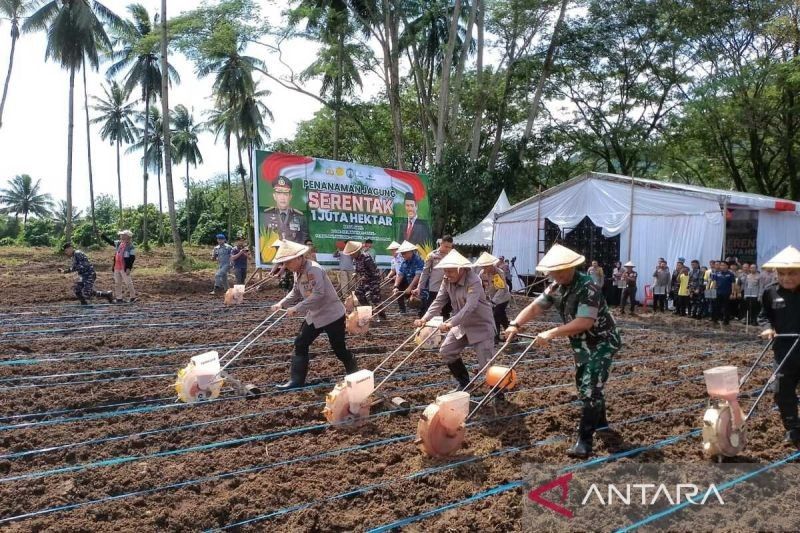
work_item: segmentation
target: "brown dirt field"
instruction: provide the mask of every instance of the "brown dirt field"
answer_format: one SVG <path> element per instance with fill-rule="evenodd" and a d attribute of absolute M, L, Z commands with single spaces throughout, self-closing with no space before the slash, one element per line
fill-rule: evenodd
<path fill-rule="evenodd" d="M 175 403 L 174 374 L 191 356 L 212 349 L 226 350 L 267 315 L 267 306 L 282 295 L 275 287 L 248 296 L 243 306 L 225 308 L 220 297 L 208 296 L 213 272 L 166 273 L 167 251 L 143 252 L 133 276 L 142 300 L 134 305 L 96 305 L 83 309 L 71 300 L 71 277 L 55 271 L 68 262 L 47 251 L 0 250 L 0 276 L 6 288 L 0 313 L 0 528 L 16 531 L 192 531 L 219 528 L 258 517 L 241 530 L 362 531 L 434 509 L 520 478 L 525 464 L 577 464 L 563 454 L 571 443 L 577 416 L 571 352 L 563 339 L 547 350 L 535 349 L 519 366 L 520 384 L 503 406 L 488 405 L 468 429 L 465 446 L 456 457 L 434 460 L 422 455 L 413 442 L 420 410 L 455 384 L 435 352 L 422 352 L 386 384 L 386 391 L 410 400 L 415 409 L 405 417 L 378 406 L 362 428 L 327 427 L 321 414 L 326 394 L 342 376 L 341 364 L 333 357 L 324 336 L 314 344 L 309 387 L 281 393 L 271 386 L 286 379 L 293 338 L 301 320 L 285 320 L 230 367 L 234 376 L 263 388 L 258 398 L 246 400 L 227 390 L 218 400 L 190 405 Z M 699 429 L 706 396 L 701 370 L 723 364 L 750 366 L 761 344 L 739 326 L 716 330 L 668 317 L 643 316 L 623 321 L 624 347 L 617 357 L 606 390 L 610 422 L 616 433 L 596 438 L 597 457 L 607 457 Z M 522 490 L 516 489 L 436 514 L 408 526 L 409 531 L 521 531 Z M 792 452 L 781 442 L 783 433 L 769 394 L 751 423 L 746 453 L 735 460 L 768 464 Z M 347 342 L 363 367 L 372 368 L 412 331 L 410 315 L 400 317 L 394 307 L 389 322 Z M 622 461 L 704 464 L 699 436 L 692 436 L 618 460 Z M 767 367 L 758 369 L 746 389 L 759 387 L 770 373 Z M 111 274 L 98 266 L 98 287 L 109 287 Z M 89 254 L 99 266 L 108 262 L 108 249 Z M 475 369 L 475 356 L 469 352 L 465 360 Z M 208 250 L 191 250 L 201 260 Z"/>

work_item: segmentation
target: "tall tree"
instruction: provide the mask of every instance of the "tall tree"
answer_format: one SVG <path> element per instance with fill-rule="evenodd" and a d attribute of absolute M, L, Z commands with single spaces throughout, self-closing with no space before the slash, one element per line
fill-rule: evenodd
<path fill-rule="evenodd" d="M 228 196 L 227 209 L 227 235 L 230 236 L 232 229 L 232 202 L 231 179 L 230 159 L 231 139 L 234 134 L 236 127 L 236 122 L 233 110 L 218 105 L 208 113 L 207 126 L 215 135 L 215 142 L 221 138 L 224 140 L 226 149 L 227 173 L 227 192 Z"/>
<path fill-rule="evenodd" d="M 164 117 L 162 130 L 165 145 L 169 150 L 165 157 L 167 197 L 171 231 L 172 235 L 174 252 L 173 256 L 176 268 L 183 268 L 185 257 L 177 221 L 174 197 L 174 190 L 172 178 L 172 151 L 171 134 L 169 122 L 170 113 L 169 106 L 169 82 L 167 76 L 162 81 L 161 91 L 162 95 L 162 113 Z M 161 71 L 168 71 L 169 67 L 168 60 L 168 42 L 169 38 L 167 26 L 167 0 L 161 0 L 161 37 L 160 41 L 161 59 Z"/>
<path fill-rule="evenodd" d="M 95 124 L 102 124 L 100 135 L 102 140 L 109 140 L 116 148 L 116 165 L 118 184 L 119 223 L 121 229 L 124 225 L 121 185 L 120 154 L 121 143 L 130 144 L 135 141 L 135 127 L 132 120 L 134 116 L 133 103 L 126 103 L 130 93 L 115 81 L 110 81 L 103 89 L 106 98 L 92 97 L 96 103 L 92 108 L 100 114 L 91 121 Z"/>
<path fill-rule="evenodd" d="M 131 91 L 136 87 L 141 88 L 142 102 L 145 111 L 162 93 L 162 80 L 163 72 L 159 59 L 160 38 L 154 27 L 157 22 L 157 16 L 151 18 L 146 8 L 140 4 L 130 4 L 127 9 L 131 18 L 114 32 L 114 50 L 110 56 L 113 63 L 107 70 L 108 77 L 114 77 L 128 69 L 123 79 L 126 90 Z M 150 133 L 149 124 L 145 121 L 143 135 L 142 149 L 145 159 L 143 166 L 143 203 L 146 214 L 149 164 L 147 160 L 149 137 Z M 176 70 L 169 63 L 166 68 L 168 81 L 180 82 L 180 78 Z M 148 238 L 147 225 L 147 217 L 143 215 L 143 242 L 146 247 Z"/>
<path fill-rule="evenodd" d="M 125 153 L 132 153 L 147 148 L 141 160 L 143 165 L 148 165 L 148 169 L 157 173 L 159 213 L 157 236 L 159 244 L 163 244 L 163 206 L 161 178 L 164 167 L 165 146 L 162 131 L 163 120 L 159 107 L 154 105 L 149 107 L 147 115 L 139 112 L 137 116 L 139 139 L 127 149 Z M 143 135 L 145 131 L 151 131 L 149 140 Z M 147 225 L 143 223 L 143 230 Z"/>
<path fill-rule="evenodd" d="M 69 72 L 66 184 L 66 200 L 68 212 L 72 209 L 72 162 L 74 119 L 74 88 L 75 74 L 86 59 L 93 68 L 99 68 L 99 46 L 111 48 L 111 43 L 102 22 L 110 24 L 113 28 L 120 27 L 123 23 L 112 11 L 96 0 L 51 0 L 43 5 L 26 20 L 22 27 L 22 32 L 39 31 L 47 31 L 46 60 L 53 59 Z M 66 220 L 65 237 L 70 240 L 72 232 L 72 220 Z"/>
<path fill-rule="evenodd" d="M 11 41 L 8 68 L 4 85 L 2 100 L 0 100 L 0 128 L 2 128 L 3 113 L 6 101 L 13 66 L 16 43 L 20 35 L 20 29 L 19 22 L 33 7 L 34 2 L 25 0 L 0 0 L 0 18 L 6 18 L 11 22 L 11 29 L 10 33 Z"/>
<path fill-rule="evenodd" d="M 74 227 L 80 219 L 82 211 L 74 206 L 69 210 L 67 204 L 64 200 L 59 200 L 56 205 L 51 214 L 55 226 L 56 232 L 60 233 L 65 231 L 65 228 L 69 225 Z"/>
<path fill-rule="evenodd" d="M 85 113 L 86 135 L 87 157 L 88 164 L 87 168 L 88 172 L 90 199 L 90 213 L 93 231 L 92 235 L 97 237 L 98 233 L 95 212 L 95 203 L 93 181 L 93 171 L 91 149 L 91 138 L 89 109 L 88 98 L 88 91 L 86 75 L 85 61 L 84 59 L 82 72 L 83 78 L 84 106 Z"/>
<path fill-rule="evenodd" d="M 8 188 L 0 189 L 0 204 L 4 213 L 14 213 L 16 219 L 21 213 L 23 216 L 23 225 L 27 222 L 28 215 L 32 214 L 39 217 L 47 217 L 50 213 L 52 206 L 52 199 L 49 194 L 40 192 L 40 179 L 34 183 L 30 175 L 26 174 L 21 174 L 10 179 Z"/>
<path fill-rule="evenodd" d="M 178 104 L 171 113 L 172 131 L 172 141 L 174 149 L 174 155 L 176 162 L 185 162 L 186 166 L 185 182 L 186 190 L 186 206 L 187 242 L 191 241 L 190 202 L 190 189 L 189 164 L 195 166 L 204 162 L 198 144 L 198 134 L 204 130 L 203 125 L 195 124 L 193 116 L 185 106 Z"/>

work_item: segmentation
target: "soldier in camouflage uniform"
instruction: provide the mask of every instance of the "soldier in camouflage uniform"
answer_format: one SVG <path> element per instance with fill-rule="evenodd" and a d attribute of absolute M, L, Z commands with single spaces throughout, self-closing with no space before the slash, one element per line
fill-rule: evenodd
<path fill-rule="evenodd" d="M 541 332 L 537 335 L 535 343 L 546 346 L 552 338 L 568 336 L 574 353 L 576 371 L 575 380 L 579 398 L 583 403 L 576 444 L 567 451 L 570 456 L 585 458 L 592 454 L 592 438 L 596 429 L 607 426 L 603 388 L 607 380 L 613 356 L 621 347 L 620 336 L 601 291 L 593 282 L 590 276 L 576 271 L 575 267 L 583 263 L 586 258 L 556 243 L 540 262 L 536 269 L 548 274 L 553 281 L 539 297 L 519 313 L 506 330 L 507 338 L 511 338 L 520 331 L 523 325 L 555 305 L 565 325 Z"/>
<path fill-rule="evenodd" d="M 64 254 L 72 258 L 72 265 L 66 269 L 58 269 L 62 273 L 68 273 L 75 272 L 80 276 L 80 280 L 74 285 L 74 293 L 82 305 L 88 305 L 88 301 L 94 296 L 105 297 L 109 303 L 113 303 L 113 293 L 110 291 L 94 291 L 94 285 L 96 278 L 96 272 L 91 262 L 84 252 L 75 249 L 71 243 L 67 242 L 63 247 Z"/>
<path fill-rule="evenodd" d="M 283 176 L 279 176 L 273 188 L 273 197 L 276 203 L 275 207 L 270 207 L 264 210 L 262 219 L 265 232 L 270 231 L 278 235 L 278 239 L 301 243 L 305 242 L 309 237 L 308 224 L 303 212 L 296 209 L 291 208 L 291 194 L 292 190 L 291 181 Z"/>
<path fill-rule="evenodd" d="M 381 301 L 380 287 L 381 283 L 381 278 L 380 273 L 374 260 L 362 243 L 357 241 L 348 241 L 343 252 L 344 254 L 352 257 L 357 278 L 356 286 L 354 291 L 360 303 L 363 304 L 367 302 L 367 295 L 369 295 L 369 300 L 373 306 L 378 306 Z M 386 318 L 385 312 L 381 311 L 378 316 L 381 320 Z"/>

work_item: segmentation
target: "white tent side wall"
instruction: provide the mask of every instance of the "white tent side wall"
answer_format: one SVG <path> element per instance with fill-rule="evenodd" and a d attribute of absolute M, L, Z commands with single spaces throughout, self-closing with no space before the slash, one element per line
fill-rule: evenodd
<path fill-rule="evenodd" d="M 629 240 L 634 251 L 630 258 L 637 266 L 640 274 L 638 299 L 644 298 L 644 286 L 651 283 L 652 270 L 658 258 L 664 256 L 672 266 L 679 256 L 696 258 L 702 261 L 718 257 L 722 248 L 724 225 L 718 198 L 662 189 L 651 189 L 639 186 L 633 186 L 633 209 L 631 209 L 631 184 L 594 178 L 590 175 L 540 199 L 535 197 L 525 203 L 502 214 L 496 221 L 493 255 L 509 258 L 517 257 L 516 268 L 520 274 L 533 274 L 537 263 L 538 227 L 544 227 L 546 218 L 563 229 L 574 227 L 587 215 L 596 226 L 601 227 L 605 237 L 620 236 L 620 256 L 624 262 L 629 256 Z M 633 235 L 629 234 L 631 213 L 633 217 Z M 519 288 L 519 281 L 515 279 L 515 288 Z"/>
<path fill-rule="evenodd" d="M 757 243 L 757 260 L 760 266 L 788 245 L 800 246 L 800 213 L 794 212 L 784 212 L 761 210 L 758 216 Z"/>

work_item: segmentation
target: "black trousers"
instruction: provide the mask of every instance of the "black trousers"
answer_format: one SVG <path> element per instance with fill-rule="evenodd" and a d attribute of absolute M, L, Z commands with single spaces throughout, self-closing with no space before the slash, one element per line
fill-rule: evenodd
<path fill-rule="evenodd" d="M 653 294 L 653 305 L 654 311 L 658 311 L 665 312 L 666 310 L 666 301 L 667 297 L 666 294 Z"/>
<path fill-rule="evenodd" d="M 742 316 L 749 320 L 749 325 L 757 325 L 757 318 L 760 311 L 760 304 L 758 298 L 752 297 L 748 297 L 743 300 L 743 311 Z"/>
<path fill-rule="evenodd" d="M 705 304 L 703 293 L 699 292 L 692 292 L 690 296 L 691 303 L 690 308 L 690 316 L 695 317 L 702 317 L 703 315 Z"/>
<path fill-rule="evenodd" d="M 624 308 L 628 299 L 630 300 L 630 312 L 634 314 L 634 310 L 636 302 L 636 297 L 637 287 L 627 287 L 622 290 L 622 295 L 620 305 L 621 310 L 624 314 Z"/>
<path fill-rule="evenodd" d="M 424 301 L 419 315 L 420 319 L 426 313 L 428 309 L 436 298 L 438 294 L 438 291 L 428 291 L 428 296 Z M 442 316 L 444 320 L 449 319 L 452 311 L 452 307 L 449 302 L 442 308 Z"/>
<path fill-rule="evenodd" d="M 399 308 L 401 313 L 406 313 L 406 298 L 408 298 L 404 295 L 397 300 Z M 400 283 L 401 284 L 394 286 L 403 291 L 407 289 L 410 284 L 403 278 Z"/>
<path fill-rule="evenodd" d="M 493 309 L 493 315 L 497 332 L 499 333 L 505 330 L 510 324 L 510 322 L 506 312 L 509 302 L 503 302 L 505 303 L 496 304 Z"/>
<path fill-rule="evenodd" d="M 307 362 L 309 359 L 309 348 L 314 341 L 321 333 L 325 332 L 328 337 L 329 343 L 337 358 L 347 365 L 349 361 L 353 360 L 353 354 L 347 349 L 345 339 L 345 314 L 342 317 L 321 328 L 316 328 L 305 321 L 303 321 L 300 331 L 294 341 L 295 351 L 295 355 L 302 358 Z"/>
<path fill-rule="evenodd" d="M 687 315 L 689 307 L 690 300 L 688 295 L 684 296 L 677 296 L 676 309 L 676 314 L 682 316 Z"/>
<path fill-rule="evenodd" d="M 774 385 L 774 398 L 780 414 L 783 425 L 788 430 L 800 427 L 800 420 L 798 420 L 798 399 L 796 391 L 800 378 L 800 346 L 798 346 L 781 368 Z M 775 346 L 775 368 L 783 360 L 795 339 L 784 339 L 788 342 Z"/>
<path fill-rule="evenodd" d="M 714 299 L 712 307 L 712 320 L 717 323 L 722 318 L 724 324 L 729 323 L 730 317 L 730 295 L 720 295 L 718 292 L 716 299 Z"/>

